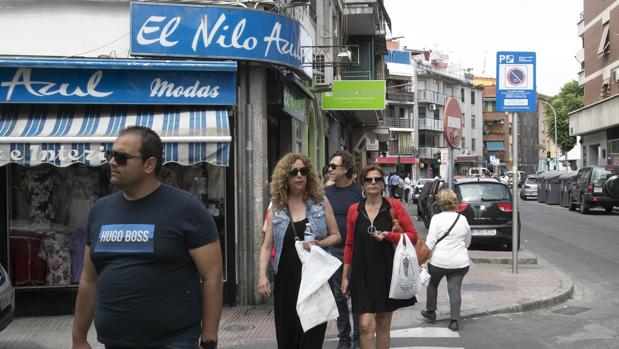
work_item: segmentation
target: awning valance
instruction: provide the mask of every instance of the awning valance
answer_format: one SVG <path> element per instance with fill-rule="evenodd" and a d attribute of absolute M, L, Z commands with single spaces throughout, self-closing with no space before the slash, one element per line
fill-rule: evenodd
<path fill-rule="evenodd" d="M 17 163 L 27 166 L 35 166 L 43 163 L 47 163 L 62 167 L 78 162 L 90 166 L 99 166 L 105 163 L 104 150 L 110 148 L 119 132 L 125 127 L 133 125 L 146 126 L 156 131 L 161 137 L 164 144 L 164 163 L 171 162 L 188 165 L 204 161 L 221 166 L 228 166 L 231 139 L 227 111 L 223 109 L 208 109 L 203 107 L 119 106 L 91 105 L 28 105 L 7 104 L 0 106 L 0 166 L 10 163 Z"/>

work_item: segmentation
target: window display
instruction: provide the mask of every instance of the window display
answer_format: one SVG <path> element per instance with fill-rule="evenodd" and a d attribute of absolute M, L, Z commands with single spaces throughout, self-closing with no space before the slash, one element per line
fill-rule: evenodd
<path fill-rule="evenodd" d="M 7 199 L 10 207 L 9 228 L 9 272 L 15 287 L 76 286 L 79 282 L 83 262 L 87 220 L 90 211 L 98 198 L 111 193 L 114 189 L 109 182 L 109 170 L 107 166 L 93 167 L 77 164 L 67 167 L 56 167 L 49 165 L 41 165 L 34 167 L 26 167 L 15 164 L 8 164 L 10 194 Z M 162 182 L 188 191 L 200 198 L 214 218 L 218 228 L 225 260 L 225 203 L 224 199 L 225 177 L 225 168 L 205 163 L 199 163 L 192 166 L 184 166 L 174 163 L 164 164 L 160 177 Z"/>

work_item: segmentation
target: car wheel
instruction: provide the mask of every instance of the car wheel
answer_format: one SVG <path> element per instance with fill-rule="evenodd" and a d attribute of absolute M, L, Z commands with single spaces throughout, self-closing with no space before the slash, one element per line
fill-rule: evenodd
<path fill-rule="evenodd" d="M 588 214 L 590 208 L 586 205 L 583 194 L 582 196 L 581 194 L 580 199 L 580 213 L 583 214 Z"/>
<path fill-rule="evenodd" d="M 575 211 L 576 209 L 576 205 L 572 202 L 571 198 L 569 204 L 569 210 L 571 211 Z"/>
<path fill-rule="evenodd" d="M 613 212 L 613 207 L 611 206 L 609 207 L 605 207 L 605 209 L 606 213 L 607 213 L 609 214 Z"/>

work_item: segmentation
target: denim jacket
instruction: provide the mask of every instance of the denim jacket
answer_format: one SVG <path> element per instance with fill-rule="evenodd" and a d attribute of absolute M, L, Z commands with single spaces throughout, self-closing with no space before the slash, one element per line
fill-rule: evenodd
<path fill-rule="evenodd" d="M 281 210 L 274 207 L 272 211 L 272 229 L 274 242 L 276 250 L 275 260 L 273 265 L 275 273 L 277 273 L 279 261 L 281 254 L 284 237 L 290 223 L 290 217 L 287 212 L 288 208 Z M 306 204 L 306 216 L 311 226 L 312 231 L 316 240 L 321 240 L 327 237 L 327 231 L 326 212 L 324 202 L 315 203 L 309 198 Z"/>

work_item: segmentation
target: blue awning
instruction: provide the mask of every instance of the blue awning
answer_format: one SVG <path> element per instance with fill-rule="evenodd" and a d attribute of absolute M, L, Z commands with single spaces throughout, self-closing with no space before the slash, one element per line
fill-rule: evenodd
<path fill-rule="evenodd" d="M 487 151 L 501 151 L 505 150 L 504 147 L 504 142 L 502 141 L 487 141 L 486 143 L 485 141 Z"/>
<path fill-rule="evenodd" d="M 118 133 L 126 126 L 137 125 L 149 127 L 158 133 L 164 143 L 164 163 L 173 162 L 183 165 L 191 165 L 203 161 L 222 166 L 228 166 L 231 140 L 227 109 L 209 109 L 202 107 L 119 106 L 91 105 L 34 105 L 5 104 L 0 107 L 0 166 L 10 163 L 18 163 L 28 167 L 46 163 L 61 167 L 77 163 L 81 163 L 90 166 L 99 166 L 105 163 L 104 150 L 111 147 Z"/>

